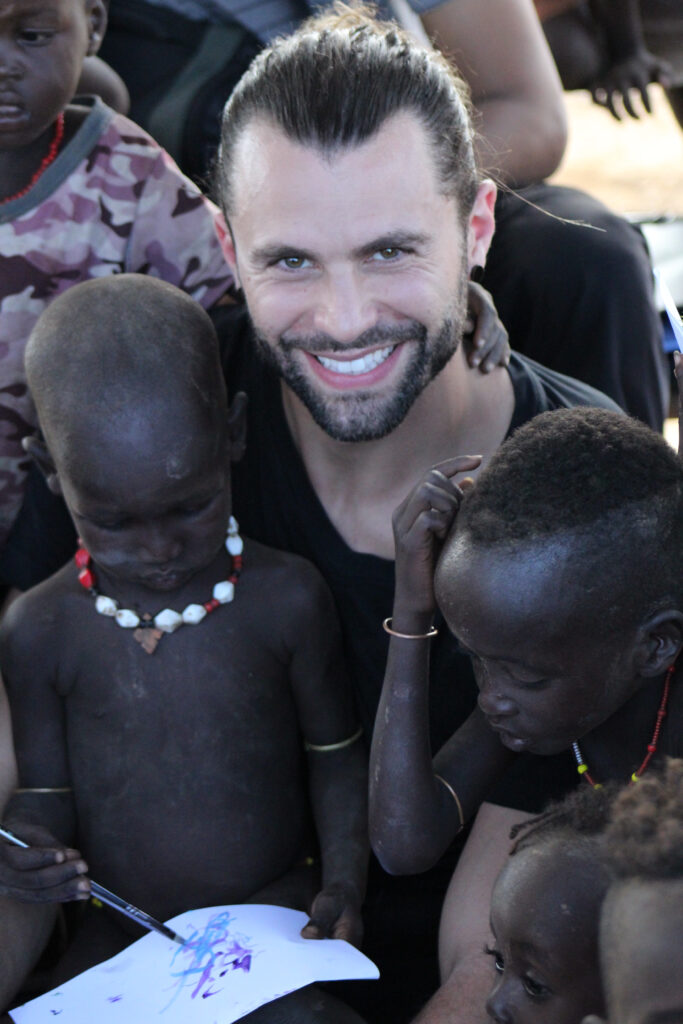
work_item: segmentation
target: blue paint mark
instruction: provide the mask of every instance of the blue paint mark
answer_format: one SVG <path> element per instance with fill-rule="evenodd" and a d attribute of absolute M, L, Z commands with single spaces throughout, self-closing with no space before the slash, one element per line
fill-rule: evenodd
<path fill-rule="evenodd" d="M 238 970 L 248 973 L 251 967 L 253 952 L 245 943 L 250 942 L 248 938 L 231 934 L 230 927 L 233 917 L 228 911 L 222 911 L 210 919 L 202 932 L 196 930 L 173 955 L 170 966 L 172 979 L 176 979 L 175 991 L 165 1010 L 173 1003 L 183 989 L 193 985 L 190 998 L 207 998 L 220 992 L 224 986 L 218 983 L 232 972 Z"/>

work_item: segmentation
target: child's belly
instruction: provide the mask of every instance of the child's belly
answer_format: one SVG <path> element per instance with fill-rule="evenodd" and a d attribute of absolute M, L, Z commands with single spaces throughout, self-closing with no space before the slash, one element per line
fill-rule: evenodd
<path fill-rule="evenodd" d="M 77 809 L 80 848 L 88 862 L 92 877 L 162 919 L 195 906 L 241 902 L 288 870 L 304 853 L 309 809 L 303 755 L 293 708 L 285 699 L 262 716 L 250 717 L 250 724 L 230 713 L 187 716 L 177 724 L 163 724 L 163 716 L 90 719 L 88 729 L 70 729 L 73 736 L 87 736 L 85 742 L 69 744 L 73 785 Z"/>

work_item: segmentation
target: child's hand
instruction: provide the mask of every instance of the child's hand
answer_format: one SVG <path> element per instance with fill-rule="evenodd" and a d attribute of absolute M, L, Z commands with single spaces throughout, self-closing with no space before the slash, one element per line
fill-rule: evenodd
<path fill-rule="evenodd" d="M 674 361 L 674 373 L 676 378 L 678 391 L 678 410 L 679 432 L 679 441 L 678 450 L 679 456 L 683 457 L 683 354 L 675 350 L 673 355 Z"/>
<path fill-rule="evenodd" d="M 321 890 L 314 899 L 310 913 L 310 919 L 301 932 L 302 937 L 310 939 L 332 938 L 345 940 L 359 948 L 363 933 L 362 919 L 358 897 L 351 887 L 336 883 Z"/>
<path fill-rule="evenodd" d="M 396 587 L 394 607 L 394 617 L 398 610 L 430 614 L 435 606 L 433 579 L 436 561 L 443 542 L 455 518 L 465 490 L 474 483 L 470 478 L 463 479 L 458 486 L 453 479 L 457 474 L 476 469 L 481 462 L 481 456 L 456 456 L 433 467 L 396 510 L 392 519 L 396 553 Z"/>
<path fill-rule="evenodd" d="M 498 317 L 491 295 L 482 287 L 474 282 L 468 281 L 468 316 L 465 327 L 465 342 L 469 364 L 473 367 L 480 366 L 483 373 L 488 373 L 498 365 L 507 366 L 510 358 L 510 348 L 507 331 Z"/>
<path fill-rule="evenodd" d="M 666 88 L 671 78 L 671 66 L 645 50 L 641 50 L 612 66 L 597 80 L 590 87 L 593 103 L 606 108 L 616 120 L 620 121 L 622 116 L 618 107 L 618 100 L 631 118 L 639 119 L 640 115 L 632 99 L 632 93 L 639 95 L 644 109 L 649 115 L 652 111 L 648 90 L 648 84 L 657 82 Z"/>
<path fill-rule="evenodd" d="M 16 847 L 0 839 L 0 893 L 26 903 L 60 902 L 89 899 L 91 885 L 85 875 L 88 869 L 79 852 L 65 847 L 43 827 L 29 824 L 18 824 L 14 830 L 18 837 L 30 844 L 29 848 Z"/>

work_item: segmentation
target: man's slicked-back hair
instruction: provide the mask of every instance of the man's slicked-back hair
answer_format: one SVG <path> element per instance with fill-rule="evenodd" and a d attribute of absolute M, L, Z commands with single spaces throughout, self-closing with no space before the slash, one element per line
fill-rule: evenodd
<path fill-rule="evenodd" d="M 453 531 L 445 544 L 444 561 L 456 538 L 464 538 L 483 547 L 506 545 L 511 549 L 528 542 L 533 543 L 565 537 L 575 542 L 577 578 L 590 572 L 595 580 L 608 579 L 614 586 L 614 606 L 630 592 L 629 604 L 653 609 L 670 600 L 683 609 L 683 463 L 662 436 L 636 419 L 603 409 L 579 408 L 542 413 L 517 430 L 497 451 L 471 491 L 466 494 Z"/>
<path fill-rule="evenodd" d="M 352 6 L 336 3 L 329 12 L 310 18 L 292 35 L 281 39 L 257 56 L 235 89 L 224 109 L 217 175 L 217 193 L 228 218 L 233 208 L 233 157 L 241 132 L 256 118 L 276 125 L 292 140 L 331 154 L 343 147 L 359 145 L 376 134 L 387 119 L 404 111 L 415 115 L 429 134 L 444 193 L 457 197 L 462 218 L 470 213 L 479 182 L 475 159 L 467 87 L 443 55 L 422 45 L 395 24 L 376 20 L 374 8 L 360 4 Z M 392 157 L 402 159 L 399 151 Z"/>

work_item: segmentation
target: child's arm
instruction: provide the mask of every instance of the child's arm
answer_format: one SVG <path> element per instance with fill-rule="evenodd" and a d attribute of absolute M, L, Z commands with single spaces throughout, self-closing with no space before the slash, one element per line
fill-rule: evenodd
<path fill-rule="evenodd" d="M 315 569 L 306 563 L 298 563 L 295 586 L 288 602 L 291 658 L 290 675 L 304 741 L 307 749 L 311 799 L 320 848 L 322 867 L 322 888 L 313 901 L 310 921 L 301 934 L 308 938 L 335 937 L 359 944 L 362 935 L 361 908 L 365 891 L 368 854 L 367 825 L 367 757 L 345 668 L 337 617 L 330 593 Z"/>
<path fill-rule="evenodd" d="M 477 709 L 432 761 L 429 734 L 429 635 L 435 608 L 433 577 L 438 553 L 456 515 L 463 493 L 453 478 L 479 465 L 480 457 L 455 457 L 433 468 L 396 511 L 393 524 L 396 543 L 396 583 L 391 629 L 405 637 L 391 635 L 385 678 L 373 736 L 370 761 L 370 835 L 373 848 L 384 869 L 397 874 L 417 873 L 431 867 L 448 847 L 465 821 L 474 813 L 490 785 L 510 758 Z M 444 680 L 442 685 L 457 685 L 456 681 Z"/>
<path fill-rule="evenodd" d="M 648 51 L 644 40 L 640 15 L 639 0 L 589 0 L 594 19 L 604 30 L 611 64 L 590 87 L 593 100 L 596 104 L 606 107 L 615 119 L 622 120 L 617 104 L 618 99 L 630 117 L 638 119 L 639 115 L 630 95 L 632 90 L 637 92 L 647 113 L 651 113 L 648 85 L 656 81 L 666 86 L 670 75 L 670 68 L 666 61 L 661 60 Z"/>
<path fill-rule="evenodd" d="M 75 834 L 75 810 L 70 786 L 62 701 L 52 684 L 54 639 L 41 634 L 40 623 L 45 618 L 31 593 L 17 600 L 8 611 L 0 630 L 0 659 L 9 698 L 19 787 L 4 809 L 3 823 L 29 844 L 29 849 L 18 848 L 0 840 L 0 894 L 26 902 L 39 903 L 88 898 L 89 882 L 84 876 L 88 869 L 78 851 L 65 845 Z"/>

